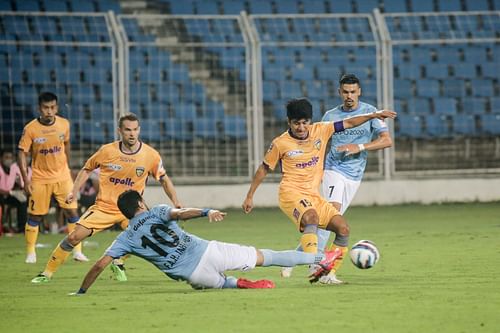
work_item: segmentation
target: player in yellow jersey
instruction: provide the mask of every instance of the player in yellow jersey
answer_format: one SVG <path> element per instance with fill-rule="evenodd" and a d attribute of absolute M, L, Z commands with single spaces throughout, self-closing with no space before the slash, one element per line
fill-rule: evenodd
<path fill-rule="evenodd" d="M 312 105 L 306 98 L 290 100 L 286 105 L 289 129 L 274 139 L 265 155 L 263 162 L 256 172 L 242 206 L 245 213 L 249 213 L 253 207 L 253 195 L 270 170 L 274 170 L 279 161 L 281 167 L 282 177 L 279 189 L 279 207 L 296 225 L 298 229 L 302 234 L 300 242 L 304 252 L 317 253 L 317 228 L 328 229 L 336 234 L 334 244 L 340 252 L 342 247 L 346 247 L 348 243 L 349 227 L 346 221 L 339 212 L 320 195 L 319 188 L 323 172 L 323 161 L 327 144 L 333 133 L 358 126 L 371 119 L 395 118 L 396 113 L 392 111 L 378 111 L 370 114 L 349 118 L 342 121 L 311 123 L 312 113 Z M 311 282 L 316 282 L 325 272 L 320 265 L 311 275 Z"/>
<path fill-rule="evenodd" d="M 40 116 L 26 125 L 18 145 L 18 158 L 21 172 L 24 183 L 24 190 L 29 197 L 28 208 L 28 220 L 25 227 L 26 251 L 27 249 L 26 263 L 36 263 L 36 256 L 35 247 L 39 230 L 39 225 L 42 219 L 48 213 L 52 195 L 56 200 L 60 207 L 64 210 L 68 220 L 68 229 L 70 233 L 75 227 L 75 223 L 79 219 L 76 202 L 67 203 L 65 200 L 73 185 L 68 164 L 70 149 L 70 130 L 69 121 L 57 115 L 58 111 L 58 100 L 56 94 L 45 92 L 38 97 L 38 109 Z M 74 258 L 79 261 L 89 261 L 81 251 L 81 245 L 75 247 Z M 27 165 L 27 157 L 30 153 L 32 158 L 32 178 L 28 178 Z"/>
<path fill-rule="evenodd" d="M 140 128 L 139 119 L 133 114 L 126 114 L 119 119 L 118 130 L 121 136 L 121 140 L 104 145 L 91 157 L 87 161 L 76 177 L 73 188 L 65 200 L 69 203 L 73 203 L 80 188 L 86 181 L 93 170 L 99 168 L 99 189 L 95 205 L 91 206 L 81 217 L 77 223 L 74 231 L 64 238 L 53 252 L 43 272 L 33 279 L 31 283 L 44 283 L 48 281 L 67 257 L 73 247 L 92 235 L 119 223 L 124 230 L 128 224 L 128 219 L 122 214 L 117 206 L 117 200 L 120 194 L 131 189 L 143 193 L 149 174 L 160 182 L 165 192 L 177 208 L 181 207 L 173 184 L 165 172 L 160 155 L 156 150 L 139 140 Z M 122 265 L 112 265 L 112 269 L 118 280 L 123 281 L 127 279 Z"/>

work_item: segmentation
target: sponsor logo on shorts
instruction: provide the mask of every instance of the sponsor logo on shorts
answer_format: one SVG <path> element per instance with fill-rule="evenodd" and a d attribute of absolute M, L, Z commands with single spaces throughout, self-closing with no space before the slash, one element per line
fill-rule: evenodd
<path fill-rule="evenodd" d="M 319 158 L 318 156 L 314 156 L 312 159 L 306 162 L 301 163 L 297 163 L 295 166 L 298 168 L 303 169 L 309 167 L 315 166 L 319 162 Z"/>
<path fill-rule="evenodd" d="M 298 221 L 300 214 L 300 213 L 295 207 L 293 213 L 294 218 Z"/>
<path fill-rule="evenodd" d="M 139 177 L 143 175 L 145 171 L 145 168 L 143 167 L 136 167 L 136 175 Z"/>
<path fill-rule="evenodd" d="M 109 163 L 104 165 L 105 167 L 106 168 L 114 171 L 118 171 L 122 169 L 122 166 L 120 165 Z"/>
<path fill-rule="evenodd" d="M 131 178 L 127 178 L 123 179 L 119 178 L 111 177 L 110 176 L 109 181 L 115 185 L 123 185 L 131 187 L 136 183 L 134 182 L 133 182 Z"/>
<path fill-rule="evenodd" d="M 42 137 L 38 138 L 35 138 L 34 141 L 33 139 L 34 143 L 41 144 L 46 142 L 47 140 L 46 138 Z"/>
<path fill-rule="evenodd" d="M 52 147 L 47 149 L 41 149 L 40 148 L 39 153 L 45 156 L 49 154 L 56 154 L 61 152 L 62 148 L 57 146 Z"/>
<path fill-rule="evenodd" d="M 291 157 L 303 155 L 304 152 L 301 150 L 291 150 L 293 151 L 289 151 L 285 154 L 289 157 Z"/>

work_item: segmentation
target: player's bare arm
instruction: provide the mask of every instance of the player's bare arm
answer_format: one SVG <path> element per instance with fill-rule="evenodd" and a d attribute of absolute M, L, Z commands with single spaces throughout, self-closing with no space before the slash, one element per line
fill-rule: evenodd
<path fill-rule="evenodd" d="M 166 194 L 172 202 L 175 208 L 182 208 L 182 205 L 177 196 L 177 194 L 174 186 L 170 178 L 166 175 L 164 175 L 164 176 L 160 178 L 160 182 Z"/>
<path fill-rule="evenodd" d="M 360 144 L 347 144 L 338 146 L 336 149 L 339 152 L 345 152 L 349 155 L 356 154 L 364 150 L 370 151 L 374 151 L 390 147 L 392 146 L 392 138 L 388 132 L 381 132 L 377 138 L 372 141 L 368 143 Z"/>
<path fill-rule="evenodd" d="M 19 150 L 18 153 L 18 158 L 19 166 L 22 178 L 23 178 L 24 186 L 23 190 L 24 190 L 26 195 L 29 196 L 31 195 L 32 191 L 31 183 L 31 179 L 29 179 L 28 174 L 27 157 L 28 153 L 21 150 Z"/>
<path fill-rule="evenodd" d="M 343 125 L 344 129 L 355 127 L 356 127 L 372 119 L 379 119 L 383 120 L 387 118 L 392 119 L 393 119 L 397 116 L 396 112 L 389 110 L 380 110 L 369 114 L 356 116 L 349 118 L 343 120 Z"/>
<path fill-rule="evenodd" d="M 252 182 L 248 191 L 245 199 L 242 205 L 242 207 L 245 213 L 250 213 L 253 207 L 253 196 L 258 187 L 262 182 L 269 172 L 270 169 L 268 165 L 264 163 L 262 163 L 257 170 L 252 180 Z"/>
<path fill-rule="evenodd" d="M 113 261 L 112 257 L 105 255 L 94 264 L 85 277 L 80 288 L 77 292 L 71 293 L 69 295 L 77 295 L 84 294 L 88 289 L 95 281 L 96 279 L 109 264 Z"/>
<path fill-rule="evenodd" d="M 77 193 L 78 193 L 80 189 L 87 180 L 89 178 L 90 174 L 92 171 L 84 169 L 81 169 L 78 173 L 74 182 L 73 187 L 71 192 L 67 194 L 66 201 L 67 203 L 71 203 L 77 197 Z"/>
<path fill-rule="evenodd" d="M 180 209 L 171 209 L 170 215 L 172 219 L 183 220 L 188 220 L 194 218 L 200 217 L 207 216 L 210 222 L 218 222 L 223 220 L 227 213 L 219 211 L 220 210 L 210 209 L 188 208 L 182 208 Z"/>

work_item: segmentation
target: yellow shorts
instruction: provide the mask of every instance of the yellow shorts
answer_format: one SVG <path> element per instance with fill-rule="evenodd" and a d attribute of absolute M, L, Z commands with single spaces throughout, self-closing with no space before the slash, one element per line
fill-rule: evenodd
<path fill-rule="evenodd" d="M 315 209 L 319 216 L 319 228 L 325 229 L 330 221 L 333 217 L 340 214 L 333 206 L 318 194 L 308 194 L 289 192 L 280 192 L 279 197 L 279 204 L 280 208 L 292 221 L 300 231 L 300 222 L 304 213 L 311 209 Z"/>
<path fill-rule="evenodd" d="M 32 215 L 45 215 L 48 213 L 52 195 L 55 198 L 61 208 L 66 209 L 77 209 L 77 202 L 73 201 L 70 205 L 65 202 L 67 194 L 71 192 L 74 183 L 70 180 L 65 181 L 49 184 L 44 184 L 32 183 L 32 192 L 29 201 L 28 213 Z"/>
<path fill-rule="evenodd" d="M 124 229 L 128 226 L 128 220 L 125 216 L 120 213 L 108 213 L 99 209 L 97 205 L 93 205 L 82 215 L 77 223 L 86 228 L 92 231 L 92 234 L 96 233 L 111 227 L 116 224 L 120 224 L 121 228 Z"/>

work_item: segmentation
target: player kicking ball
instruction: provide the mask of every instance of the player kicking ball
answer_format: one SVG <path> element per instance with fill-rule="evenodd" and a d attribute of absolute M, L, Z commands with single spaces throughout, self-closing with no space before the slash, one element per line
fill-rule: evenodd
<path fill-rule="evenodd" d="M 288 266 L 318 264 L 318 269 L 310 275 L 310 283 L 316 282 L 320 277 L 328 274 L 341 253 L 337 251 L 327 251 L 323 254 L 315 254 L 296 251 L 285 251 L 261 250 L 248 246 L 205 240 L 184 231 L 177 224 L 176 220 L 188 220 L 193 218 L 207 216 L 210 222 L 222 221 L 227 213 L 211 209 L 184 208 L 178 209 L 165 205 L 158 205 L 149 210 L 139 192 L 130 189 L 118 197 L 118 207 L 124 216 L 130 219 L 128 227 L 120 234 L 106 251 L 103 257 L 96 262 L 86 275 L 79 290 L 71 295 L 84 294 L 100 274 L 115 258 L 119 258 L 127 254 L 134 254 L 150 262 L 172 279 L 186 281 L 195 289 L 221 288 L 262 289 L 275 288 L 275 283 L 269 280 L 252 281 L 225 275 L 226 270 L 250 270 L 257 266 Z"/>

